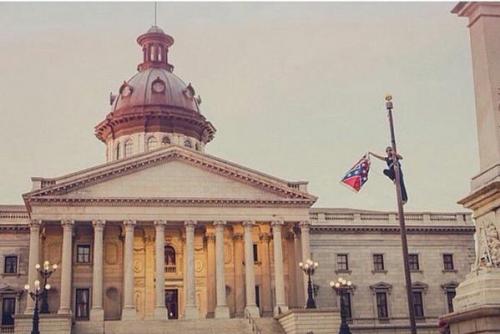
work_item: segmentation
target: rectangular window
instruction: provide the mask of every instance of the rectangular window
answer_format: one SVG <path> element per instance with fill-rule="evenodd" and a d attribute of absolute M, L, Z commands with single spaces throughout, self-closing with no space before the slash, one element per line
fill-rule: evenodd
<path fill-rule="evenodd" d="M 259 261 L 258 250 L 258 246 L 257 244 L 253 244 L 253 254 L 254 262 L 258 262 Z"/>
<path fill-rule="evenodd" d="M 17 273 L 17 264 L 18 260 L 17 256 L 7 256 L 3 259 L 5 259 L 4 266 L 4 273 L 10 274 L 14 274 Z"/>
<path fill-rule="evenodd" d="M 13 326 L 14 324 L 14 320 L 13 316 L 15 313 L 15 305 L 16 301 L 15 298 L 10 297 L 8 298 L 4 297 L 2 303 L 2 320 L 1 325 L 4 326 Z"/>
<path fill-rule="evenodd" d="M 385 271 L 384 262 L 383 254 L 374 254 L 373 257 L 374 271 Z"/>
<path fill-rule="evenodd" d="M 455 290 L 454 289 L 452 290 L 448 290 L 446 293 L 447 300 L 448 310 L 449 313 L 454 312 L 453 304 L 453 300 L 456 294 Z"/>
<path fill-rule="evenodd" d="M 443 262 L 444 270 L 448 270 L 449 271 L 454 270 L 453 255 L 451 254 L 443 254 Z"/>
<path fill-rule="evenodd" d="M 81 263 L 83 264 L 90 263 L 90 245 L 77 245 L 77 249 L 76 260 L 77 263 Z"/>
<path fill-rule="evenodd" d="M 89 318 L 89 296 L 90 296 L 88 287 L 84 289 L 76 289 L 76 294 L 75 303 L 76 301 L 75 310 L 75 316 L 77 320 L 88 320 Z"/>
<path fill-rule="evenodd" d="M 408 260 L 409 264 L 409 267 L 411 271 L 417 271 L 420 269 L 419 265 L 419 261 L 418 254 L 409 254 Z"/>
<path fill-rule="evenodd" d="M 421 291 L 414 291 L 413 294 L 413 300 L 415 317 L 418 318 L 423 318 L 424 316 L 423 300 Z"/>
<path fill-rule="evenodd" d="M 387 292 L 378 292 L 376 293 L 377 313 L 378 319 L 387 319 L 388 317 Z"/>
<path fill-rule="evenodd" d="M 348 292 L 343 292 L 341 295 L 342 300 L 343 298 L 343 302 L 345 307 L 346 315 L 347 319 L 352 319 L 352 315 L 351 300 L 351 294 Z"/>
<path fill-rule="evenodd" d="M 348 255 L 346 254 L 337 254 L 337 270 L 345 270 L 345 271 L 349 270 L 348 261 Z"/>

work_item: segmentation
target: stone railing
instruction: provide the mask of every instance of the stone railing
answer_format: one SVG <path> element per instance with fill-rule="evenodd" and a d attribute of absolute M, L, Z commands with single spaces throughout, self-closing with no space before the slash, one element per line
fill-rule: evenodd
<path fill-rule="evenodd" d="M 312 209 L 310 213 L 310 218 L 313 223 L 320 224 L 351 223 L 360 224 L 381 223 L 385 223 L 389 224 L 393 223 L 397 224 L 398 220 L 398 216 L 396 213 L 388 212 L 349 212 L 347 209 L 346 212 L 332 212 Z M 408 223 L 427 224 L 459 223 L 466 225 L 471 224 L 471 215 L 467 213 L 436 213 L 424 212 L 422 213 L 405 213 L 405 219 Z"/>
<path fill-rule="evenodd" d="M 14 325 L 2 325 L 0 328 L 0 332 L 1 334 L 14 333 Z"/>
<path fill-rule="evenodd" d="M 261 330 L 256 323 L 255 319 L 253 318 L 248 310 L 245 310 L 245 317 L 248 321 L 251 328 L 253 334 L 260 334 L 262 333 Z"/>

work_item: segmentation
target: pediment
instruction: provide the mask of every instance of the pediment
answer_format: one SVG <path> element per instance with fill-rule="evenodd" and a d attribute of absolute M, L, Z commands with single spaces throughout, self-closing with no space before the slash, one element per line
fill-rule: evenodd
<path fill-rule="evenodd" d="M 77 198 L 81 200 L 90 199 L 149 199 L 177 201 L 183 200 L 196 201 L 207 200 L 232 201 L 237 200 L 256 201 L 301 202 L 310 206 L 314 203 L 316 197 L 293 188 L 287 182 L 223 160 L 179 147 L 175 146 L 105 165 L 96 167 L 56 179 L 45 179 L 46 187 L 24 195 L 25 201 L 30 202 L 44 198 L 73 199 Z"/>

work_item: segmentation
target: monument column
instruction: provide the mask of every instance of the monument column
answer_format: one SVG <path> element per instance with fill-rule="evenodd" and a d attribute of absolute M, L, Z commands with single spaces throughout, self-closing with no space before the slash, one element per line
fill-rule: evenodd
<path fill-rule="evenodd" d="M 285 296 L 284 281 L 283 264 L 282 241 L 282 235 L 281 231 L 283 223 L 283 221 L 273 221 L 272 224 L 273 240 L 274 260 L 275 292 L 276 298 L 274 310 L 274 315 L 278 315 L 288 310 L 288 306 L 286 305 Z"/>
<path fill-rule="evenodd" d="M 38 279 L 38 272 L 35 266 L 39 263 L 40 236 L 41 220 L 31 220 L 29 225 L 30 227 L 30 239 L 29 250 L 28 273 L 28 284 L 33 287 L 34 281 Z M 27 306 L 24 314 L 32 314 L 34 310 L 34 302 L 31 298 L 27 298 Z"/>
<path fill-rule="evenodd" d="M 247 312 L 253 317 L 260 317 L 259 309 L 256 304 L 255 293 L 255 277 L 254 268 L 253 245 L 253 231 L 254 221 L 247 221 L 243 223 L 244 229 L 244 236 L 245 258 L 245 273 L 246 295 L 246 303 L 245 312 Z"/>
<path fill-rule="evenodd" d="M 216 240 L 216 293 L 217 305 L 215 311 L 215 318 L 229 318 L 229 309 L 227 305 L 226 296 L 225 271 L 224 244 L 224 228 L 227 222 L 223 221 L 214 221 Z"/>
<path fill-rule="evenodd" d="M 471 180 L 471 194 L 458 202 L 474 212 L 476 231 L 475 239 L 477 243 L 476 260 L 471 271 L 456 289 L 456 295 L 453 300 L 454 312 L 440 318 L 450 325 L 451 333 L 500 333 L 500 165 L 500 10 L 500 2 L 459 2 L 451 12 L 459 16 L 469 18 L 469 23 L 476 108 L 476 117 L 479 151 L 480 173 Z"/>
<path fill-rule="evenodd" d="M 92 307 L 90 311 L 90 321 L 104 321 L 103 298 L 103 240 L 105 221 L 101 220 L 97 220 L 92 222 L 94 229 L 94 238 L 93 261 L 92 302 Z"/>
<path fill-rule="evenodd" d="M 162 220 L 154 221 L 155 229 L 155 298 L 155 305 L 154 318 L 157 320 L 167 320 L 168 318 L 167 310 L 165 304 L 165 229 L 166 221 Z"/>
<path fill-rule="evenodd" d="M 186 239 L 186 285 L 185 292 L 186 298 L 184 319 L 199 319 L 199 313 L 196 304 L 196 295 L 195 276 L 194 263 L 195 259 L 194 254 L 194 233 L 196 222 L 194 221 L 185 221 Z"/>
<path fill-rule="evenodd" d="M 124 252 L 124 270 L 123 307 L 122 311 L 121 320 L 136 320 L 137 318 L 136 310 L 134 302 L 134 279 L 133 262 L 134 230 L 136 222 L 132 220 L 127 220 L 123 222 L 125 231 Z"/>
<path fill-rule="evenodd" d="M 61 272 L 60 295 L 60 306 L 57 314 L 71 314 L 71 290 L 72 268 L 72 234 L 74 222 L 73 220 L 62 220 L 61 223 L 63 230 L 62 255 Z"/>

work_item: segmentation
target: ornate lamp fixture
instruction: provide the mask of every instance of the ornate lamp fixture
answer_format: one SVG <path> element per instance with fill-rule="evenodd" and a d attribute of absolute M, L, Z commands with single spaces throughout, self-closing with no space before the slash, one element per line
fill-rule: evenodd
<path fill-rule="evenodd" d="M 344 279 L 340 277 L 337 281 L 330 281 L 330 287 L 339 295 L 340 299 L 341 324 L 339 330 L 339 334 L 351 334 L 351 332 L 347 322 L 347 306 L 345 302 L 345 294 L 349 292 L 352 288 L 352 282 Z"/>
<path fill-rule="evenodd" d="M 306 305 L 306 309 L 315 309 L 316 305 L 313 296 L 313 290 L 311 276 L 314 275 L 315 271 L 318 267 L 318 262 L 313 262 L 310 258 L 303 263 L 301 261 L 299 264 L 300 269 L 308 276 L 308 290 L 307 288 L 308 296 Z"/>

